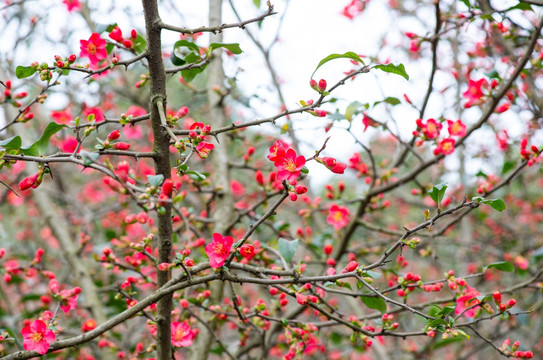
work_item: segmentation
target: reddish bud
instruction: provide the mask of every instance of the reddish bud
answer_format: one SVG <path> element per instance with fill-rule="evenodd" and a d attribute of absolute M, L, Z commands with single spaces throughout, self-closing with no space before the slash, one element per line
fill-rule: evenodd
<path fill-rule="evenodd" d="M 507 305 L 507 309 L 509 309 L 516 305 L 516 301 L 515 299 L 511 299 L 507 302 L 506 307 Z"/>
<path fill-rule="evenodd" d="M 122 142 L 119 142 L 114 144 L 114 149 L 119 150 L 128 150 L 130 148 L 130 144 Z"/>
<path fill-rule="evenodd" d="M 326 80 L 322 79 L 321 79 L 318 84 L 318 88 L 320 92 L 324 92 L 325 91 L 327 87 L 327 83 Z"/>
<path fill-rule="evenodd" d="M 37 181 L 40 174 L 40 172 L 37 173 L 22 180 L 18 185 L 19 189 L 22 191 L 26 190 L 32 187 L 36 182 Z"/>
<path fill-rule="evenodd" d="M 501 293 L 497 290 L 493 292 L 493 298 L 496 304 L 499 305 L 501 303 L 502 299 Z"/>
<path fill-rule="evenodd" d="M 113 131 L 107 136 L 107 140 L 112 141 L 118 139 L 120 136 L 120 132 L 118 129 Z"/>
<path fill-rule="evenodd" d="M 74 63 L 76 60 L 76 55 L 74 54 L 70 55 L 68 58 L 68 62 L 70 63 Z"/>
<path fill-rule="evenodd" d="M 162 193 L 169 197 L 172 195 L 173 189 L 174 184 L 172 179 L 169 178 L 165 180 L 162 186 Z"/>
<path fill-rule="evenodd" d="M 137 39 L 137 31 L 134 29 L 132 29 L 131 32 L 131 38 L 133 39 Z"/>
<path fill-rule="evenodd" d="M 324 247 L 324 252 L 326 255 L 330 255 L 331 254 L 333 250 L 333 246 L 330 244 L 325 244 Z"/>
<path fill-rule="evenodd" d="M 358 263 L 354 261 L 350 261 L 347 265 L 342 272 L 342 273 L 351 272 L 355 270 L 358 266 Z"/>

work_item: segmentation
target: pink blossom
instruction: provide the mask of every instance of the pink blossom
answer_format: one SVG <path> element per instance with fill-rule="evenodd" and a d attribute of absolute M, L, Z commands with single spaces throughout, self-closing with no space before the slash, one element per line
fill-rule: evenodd
<path fill-rule="evenodd" d="M 233 239 L 231 236 L 227 236 L 223 237 L 220 233 L 213 233 L 213 241 L 205 247 L 205 252 L 210 259 L 209 263 L 212 268 L 218 268 L 222 266 L 226 260 L 230 252 L 233 243 Z"/>
<path fill-rule="evenodd" d="M 196 336 L 197 332 L 191 329 L 188 323 L 188 320 L 185 320 L 183 323 L 175 321 L 171 322 L 171 341 L 173 346 L 180 347 L 187 347 L 191 345 L 193 341 Z"/>
<path fill-rule="evenodd" d="M 79 1 L 80 0 L 63 0 L 63 4 L 66 5 L 68 12 L 71 12 L 75 10 L 79 10 L 81 9 L 81 5 Z"/>
<path fill-rule="evenodd" d="M 40 354 L 46 354 L 48 350 L 50 345 L 55 339 L 55 335 L 53 331 L 47 329 L 47 325 L 41 320 L 36 320 L 21 330 L 21 333 L 24 339 L 23 346 L 25 350 L 30 351 L 35 351 Z"/>
<path fill-rule="evenodd" d="M 89 39 L 90 40 L 80 40 L 80 49 L 81 47 L 80 57 L 88 57 L 92 65 L 96 65 L 107 57 L 106 42 L 104 39 L 102 39 L 98 33 L 93 33 Z"/>
<path fill-rule="evenodd" d="M 332 225 L 336 230 L 340 229 L 344 227 L 348 224 L 349 220 L 349 208 L 341 206 L 334 204 L 329 208 L 329 214 L 327 218 L 328 224 Z"/>
<path fill-rule="evenodd" d="M 277 157 L 274 163 L 278 170 L 277 179 L 281 181 L 286 180 L 290 182 L 296 181 L 302 169 L 305 165 L 306 160 L 302 155 L 298 156 L 294 150 L 289 148 L 285 153 L 283 157 Z"/>
<path fill-rule="evenodd" d="M 210 152 L 214 147 L 214 145 L 210 143 L 204 142 L 200 142 L 196 147 L 196 151 L 198 155 L 201 159 L 203 159 L 207 158 Z"/>

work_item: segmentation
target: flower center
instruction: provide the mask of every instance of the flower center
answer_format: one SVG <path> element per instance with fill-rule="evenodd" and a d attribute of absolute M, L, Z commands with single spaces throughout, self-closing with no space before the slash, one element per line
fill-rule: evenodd
<path fill-rule="evenodd" d="M 184 336 L 186 335 L 186 331 L 183 329 L 177 328 L 174 333 L 174 339 L 175 341 L 179 341 L 183 340 Z"/>
<path fill-rule="evenodd" d="M 87 44 L 87 52 L 91 55 L 95 55 L 97 51 L 96 45 L 95 45 L 91 43 L 89 44 Z"/>
<path fill-rule="evenodd" d="M 285 159 L 284 161 L 285 169 L 290 172 L 294 172 L 296 170 L 296 166 L 295 162 L 291 159 Z"/>
<path fill-rule="evenodd" d="M 41 341 L 43 337 L 42 333 L 38 332 L 33 332 L 31 336 L 31 338 L 35 343 L 39 343 Z"/>
<path fill-rule="evenodd" d="M 223 245 L 219 243 L 218 243 L 214 245 L 214 252 L 217 254 L 221 254 L 223 251 Z"/>
<path fill-rule="evenodd" d="M 343 214 L 341 212 L 337 211 L 333 214 L 333 217 L 334 221 L 338 222 L 343 220 Z"/>

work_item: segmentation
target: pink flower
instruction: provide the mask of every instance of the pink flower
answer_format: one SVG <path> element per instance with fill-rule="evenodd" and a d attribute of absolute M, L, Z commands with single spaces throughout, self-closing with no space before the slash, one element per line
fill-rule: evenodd
<path fill-rule="evenodd" d="M 73 120 L 71 113 L 69 110 L 70 109 L 66 109 L 62 111 L 51 111 L 50 117 L 51 116 L 57 124 L 66 124 Z"/>
<path fill-rule="evenodd" d="M 447 138 L 440 141 L 437 148 L 435 148 L 433 152 L 435 156 L 436 155 L 442 154 L 444 155 L 448 155 L 453 153 L 455 149 L 455 140 L 452 138 Z"/>
<path fill-rule="evenodd" d="M 457 136 L 461 137 L 466 135 L 466 125 L 460 120 L 453 121 L 451 120 L 447 120 L 448 127 L 448 131 L 451 137 L 452 136 Z"/>
<path fill-rule="evenodd" d="M 104 39 L 102 39 L 98 33 L 93 33 L 88 40 L 80 40 L 80 49 L 81 47 L 80 57 L 88 57 L 92 65 L 96 65 L 107 57 L 106 42 Z"/>
<path fill-rule="evenodd" d="M 209 263 L 212 268 L 217 268 L 222 267 L 230 252 L 233 243 L 233 239 L 231 236 L 227 236 L 223 237 L 220 233 L 213 233 L 213 241 L 205 247 L 205 252 L 210 259 Z"/>
<path fill-rule="evenodd" d="M 357 15 L 361 13 L 364 9 L 365 5 L 361 0 L 353 0 L 342 10 L 341 14 L 351 20 Z"/>
<path fill-rule="evenodd" d="M 464 108 L 468 108 L 474 105 L 482 102 L 482 98 L 484 95 L 482 89 L 483 87 L 488 88 L 488 83 L 486 79 L 482 78 L 482 79 L 476 81 L 469 79 L 468 88 L 462 95 L 469 100 L 465 103 Z"/>
<path fill-rule="evenodd" d="M 63 4 L 66 5 L 68 12 L 71 12 L 75 10 L 79 10 L 81 9 L 81 5 L 79 1 L 80 0 L 63 0 Z"/>
<path fill-rule="evenodd" d="M 214 145 L 210 143 L 205 142 L 201 142 L 196 146 L 196 150 L 198 155 L 201 159 L 203 159 L 207 158 L 210 152 L 214 147 Z"/>
<path fill-rule="evenodd" d="M 21 331 L 21 333 L 24 339 L 23 346 L 25 350 L 30 351 L 35 351 L 40 354 L 46 354 L 48 350 L 50 345 L 55 339 L 55 335 L 53 331 L 47 329 L 47 325 L 41 320 L 36 320 L 28 326 L 24 327 Z"/>
<path fill-rule="evenodd" d="M 296 181 L 302 169 L 305 165 L 306 160 L 302 155 L 298 156 L 294 150 L 289 148 L 285 153 L 283 157 L 277 157 L 274 163 L 278 170 L 277 179 L 280 181 L 286 180 L 290 182 Z"/>
<path fill-rule="evenodd" d="M 270 161 L 274 162 L 284 157 L 285 153 L 289 147 L 288 146 L 288 145 L 283 142 L 279 140 L 280 141 L 276 141 L 276 143 L 269 148 L 269 154 L 267 157 Z"/>
<path fill-rule="evenodd" d="M 416 123 L 426 138 L 427 139 L 434 139 L 438 137 L 442 128 L 442 124 L 438 122 L 434 119 L 428 119 L 428 120 L 425 125 L 421 119 L 416 119 Z"/>
<path fill-rule="evenodd" d="M 336 229 L 340 229 L 347 225 L 349 221 L 349 209 L 346 207 L 338 206 L 337 204 L 333 204 L 329 210 L 329 214 L 326 221 Z"/>
<path fill-rule="evenodd" d="M 118 41 L 116 42 L 122 43 L 124 39 L 122 35 L 122 33 L 121 29 L 117 26 L 116 25 L 110 33 L 109 36 L 112 40 Z"/>
<path fill-rule="evenodd" d="M 77 299 L 79 294 L 81 290 L 79 287 L 77 287 L 71 290 L 64 290 L 60 291 L 59 295 L 61 296 L 60 307 L 65 313 L 69 313 L 68 312 L 73 309 L 76 309 L 77 305 Z"/>
<path fill-rule="evenodd" d="M 480 301 L 475 298 L 481 294 L 477 290 L 473 288 L 468 285 L 464 291 L 457 299 L 457 305 L 455 309 L 455 312 L 457 315 L 463 312 L 466 308 L 479 303 Z M 464 313 L 464 317 L 473 318 L 478 307 L 474 307 Z"/>
<path fill-rule="evenodd" d="M 101 109 L 97 107 L 86 107 L 83 112 L 83 114 L 87 119 L 90 115 L 94 115 L 94 121 L 97 123 L 101 122 L 105 120 L 105 117 Z"/>
<path fill-rule="evenodd" d="M 173 346 L 180 347 L 187 347 L 191 345 L 197 333 L 191 329 L 188 323 L 188 320 L 185 320 L 183 323 L 175 321 L 171 323 L 171 341 Z"/>

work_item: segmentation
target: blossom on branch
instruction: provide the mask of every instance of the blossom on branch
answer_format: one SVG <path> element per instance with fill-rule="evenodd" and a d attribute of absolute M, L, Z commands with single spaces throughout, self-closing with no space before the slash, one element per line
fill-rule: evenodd
<path fill-rule="evenodd" d="M 187 319 L 183 323 L 175 321 L 171 322 L 171 341 L 173 346 L 180 347 L 186 347 L 191 345 L 198 332 L 196 330 L 192 330 L 189 325 Z"/>
<path fill-rule="evenodd" d="M 36 320 L 21 330 L 21 333 L 24 339 L 23 346 L 25 350 L 30 351 L 35 351 L 40 354 L 46 354 L 48 350 L 50 345 L 55 339 L 55 335 L 53 331 L 48 329 L 46 324 L 41 320 Z"/>
<path fill-rule="evenodd" d="M 233 243 L 233 239 L 231 236 L 227 236 L 223 237 L 220 233 L 213 233 L 213 241 L 205 247 L 205 252 L 208 256 L 210 265 L 213 268 L 218 268 L 222 266 L 226 260 L 230 252 Z"/>
<path fill-rule="evenodd" d="M 81 47 L 80 57 L 88 57 L 92 65 L 96 65 L 107 57 L 106 42 L 104 39 L 102 39 L 98 33 L 93 33 L 88 40 L 80 40 L 80 49 Z"/>

